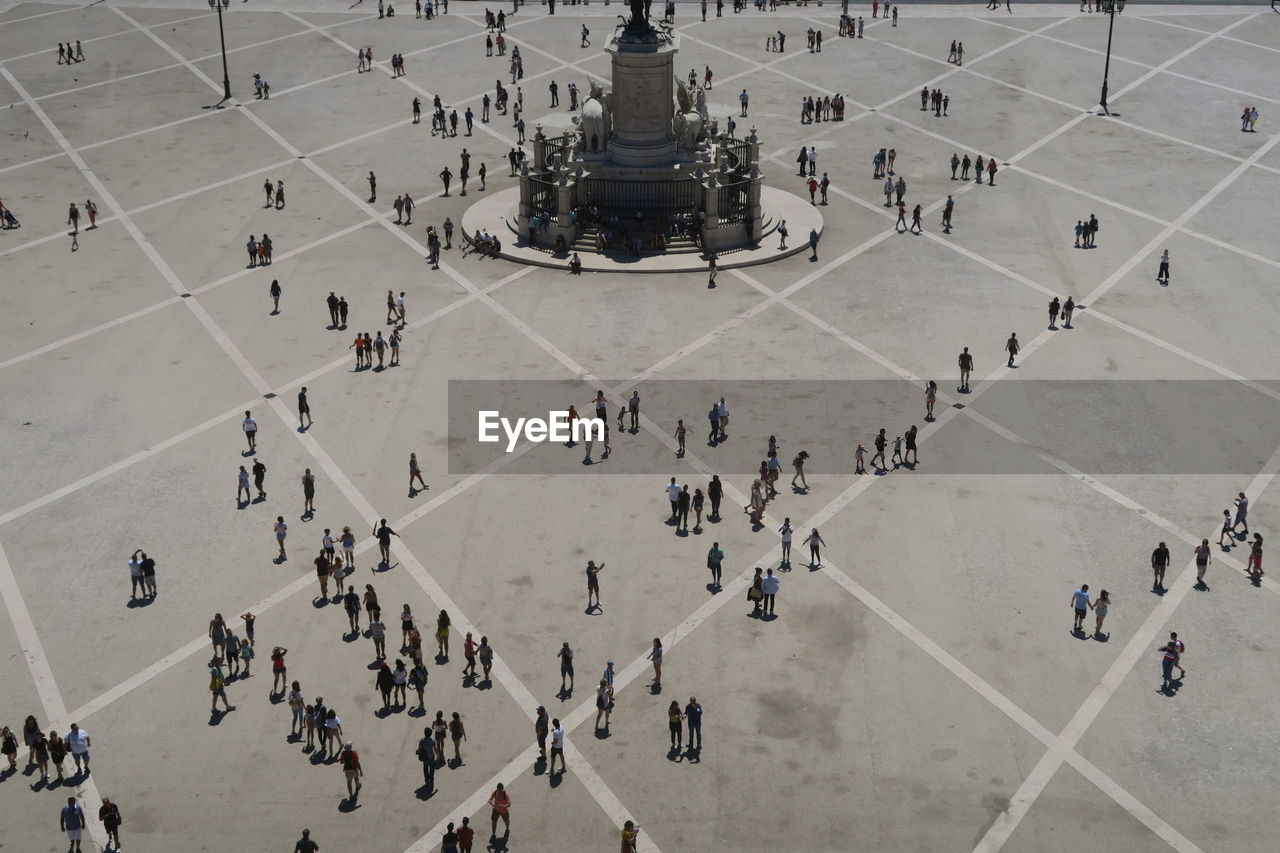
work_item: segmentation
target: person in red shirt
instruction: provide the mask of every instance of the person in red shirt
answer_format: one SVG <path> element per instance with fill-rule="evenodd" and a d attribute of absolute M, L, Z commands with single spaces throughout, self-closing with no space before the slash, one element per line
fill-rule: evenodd
<path fill-rule="evenodd" d="M 505 791 L 503 783 L 498 783 L 495 790 L 489 798 L 488 803 L 492 808 L 491 823 L 491 837 L 496 838 L 496 826 L 500 817 L 504 823 L 504 836 L 509 834 L 509 811 L 511 803 L 509 794 Z"/>
<path fill-rule="evenodd" d="M 816 179 L 810 176 L 808 183 L 808 187 L 811 198 L 811 205 L 816 205 L 815 195 L 819 187 L 819 185 Z"/>
<path fill-rule="evenodd" d="M 465 817 L 462 820 L 462 825 L 457 831 L 460 853 L 471 853 L 474 834 L 474 829 L 469 826 L 469 818 Z"/>

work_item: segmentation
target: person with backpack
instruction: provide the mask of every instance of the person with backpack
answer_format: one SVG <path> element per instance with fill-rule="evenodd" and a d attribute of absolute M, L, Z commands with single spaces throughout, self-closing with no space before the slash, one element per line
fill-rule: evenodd
<path fill-rule="evenodd" d="M 345 776 L 349 799 L 354 803 L 362 786 L 361 780 L 363 773 L 358 754 L 354 749 L 352 742 L 348 741 L 344 744 L 339 756 L 339 763 L 343 770 Z"/>
<path fill-rule="evenodd" d="M 225 681 L 220 667 L 217 662 L 217 658 L 210 660 L 209 669 L 210 679 L 209 686 L 212 696 L 211 712 L 216 713 L 218 699 L 221 698 L 226 712 L 234 711 L 237 707 L 229 705 L 225 689 Z"/>

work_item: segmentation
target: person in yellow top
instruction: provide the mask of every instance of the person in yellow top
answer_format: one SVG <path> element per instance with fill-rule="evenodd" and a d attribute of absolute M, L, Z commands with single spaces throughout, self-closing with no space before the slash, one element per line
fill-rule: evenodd
<path fill-rule="evenodd" d="M 624 822 L 621 832 L 621 853 L 636 853 L 638 832 L 638 827 L 631 819 Z"/>

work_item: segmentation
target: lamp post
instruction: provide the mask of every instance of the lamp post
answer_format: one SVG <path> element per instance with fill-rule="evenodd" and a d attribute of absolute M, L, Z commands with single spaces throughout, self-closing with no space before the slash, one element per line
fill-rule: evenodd
<path fill-rule="evenodd" d="M 222 12 L 229 4 L 230 0 L 209 0 L 209 5 L 217 10 L 222 57 L 222 62 L 224 70 L 224 100 L 230 100 L 232 96 L 229 79 L 225 42 L 225 35 L 222 20 Z"/>
<path fill-rule="evenodd" d="M 1110 15 L 1106 56 L 1104 67 L 1104 79 L 1102 85 L 1100 104 L 1105 114 L 1110 115 L 1107 104 L 1109 67 L 1114 22 L 1116 13 L 1123 10 L 1126 0 L 1102 0 L 1102 10 Z"/>

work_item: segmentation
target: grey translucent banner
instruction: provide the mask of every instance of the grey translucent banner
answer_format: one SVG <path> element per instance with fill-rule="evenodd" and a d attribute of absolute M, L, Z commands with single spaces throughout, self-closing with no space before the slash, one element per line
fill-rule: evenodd
<path fill-rule="evenodd" d="M 603 442 L 529 442 L 521 435 L 510 454 L 507 431 L 495 424 L 496 442 L 480 442 L 480 412 L 492 412 L 514 426 L 520 418 L 549 420 L 549 413 L 575 407 L 580 417 L 595 418 L 593 389 L 576 380 L 455 380 L 449 382 L 449 472 L 460 476 L 487 470 L 505 474 L 678 475 L 676 454 L 654 433 L 673 438 L 679 419 L 685 422 L 687 451 L 721 475 L 748 476 L 758 471 L 774 435 L 783 474 L 790 481 L 794 456 L 801 450 L 809 452 L 806 474 L 853 474 L 856 445 L 863 443 L 870 464 L 876 432 L 884 426 L 890 444 L 914 424 L 920 429 L 919 470 L 935 474 L 1060 474 L 1045 455 L 1088 474 L 1211 475 L 1255 475 L 1280 445 L 1280 400 L 1242 383 L 1229 381 L 1123 380 L 1001 381 L 972 395 L 941 387 L 935 409 L 940 426 L 926 420 L 925 390 L 900 380 L 655 381 L 639 385 L 641 426 L 633 433 L 628 412 L 619 430 L 619 410 L 627 400 L 606 394 L 611 453 L 605 456 Z M 723 397 L 730 411 L 725 439 L 711 440 L 709 412 Z M 1263 386 L 1280 396 L 1280 383 L 1259 382 Z"/>

